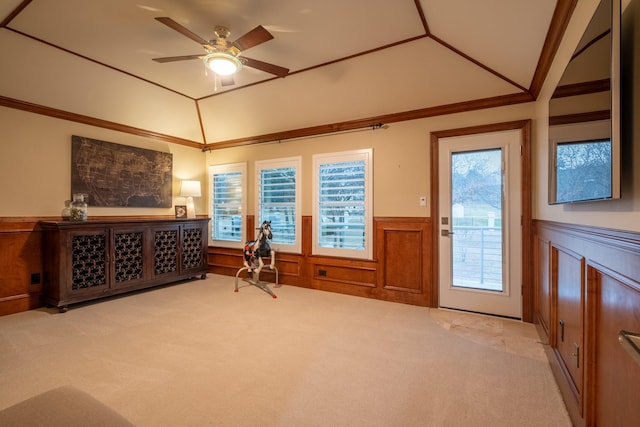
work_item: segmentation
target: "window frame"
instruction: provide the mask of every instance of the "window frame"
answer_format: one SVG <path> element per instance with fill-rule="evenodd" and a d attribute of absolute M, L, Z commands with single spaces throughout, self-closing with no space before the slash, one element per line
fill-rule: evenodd
<path fill-rule="evenodd" d="M 314 255 L 320 255 L 373 260 L 373 254 L 373 148 L 370 148 L 340 152 L 322 153 L 313 155 L 313 200 L 314 212 L 312 222 L 312 237 L 313 241 L 312 250 Z M 349 162 L 364 160 L 365 170 L 364 185 L 365 189 L 364 214 L 364 249 L 360 250 L 340 248 L 331 248 L 321 247 L 319 237 L 320 215 L 321 209 L 320 205 L 319 188 L 320 183 L 319 176 L 320 166 L 326 164 Z"/>
<path fill-rule="evenodd" d="M 301 206 L 302 168 L 302 160 L 301 156 L 273 159 L 255 161 L 254 167 L 255 187 L 255 206 L 256 228 L 265 220 L 261 216 L 261 171 L 270 169 L 291 168 L 295 168 L 295 205 L 294 244 L 287 244 L 271 242 L 271 247 L 277 252 L 281 252 L 301 254 L 302 250 L 302 219 Z"/>
<path fill-rule="evenodd" d="M 208 192 L 209 196 L 208 211 L 208 215 L 210 219 L 208 232 L 211 246 L 215 246 L 242 249 L 246 239 L 246 219 L 247 197 L 247 162 L 237 163 L 214 165 L 208 166 Z M 214 211 L 214 202 L 215 200 L 213 191 L 214 175 L 230 173 L 236 173 L 241 172 L 241 200 L 239 208 L 241 221 L 240 232 L 240 241 L 222 240 L 217 240 L 213 238 L 213 228 L 215 224 Z"/>

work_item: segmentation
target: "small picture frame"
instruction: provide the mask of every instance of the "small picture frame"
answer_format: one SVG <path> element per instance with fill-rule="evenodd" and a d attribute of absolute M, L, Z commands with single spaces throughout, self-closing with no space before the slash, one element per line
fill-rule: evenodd
<path fill-rule="evenodd" d="M 187 209 L 186 205 L 176 205 L 175 208 L 175 218 L 178 219 L 186 219 L 187 217 Z"/>

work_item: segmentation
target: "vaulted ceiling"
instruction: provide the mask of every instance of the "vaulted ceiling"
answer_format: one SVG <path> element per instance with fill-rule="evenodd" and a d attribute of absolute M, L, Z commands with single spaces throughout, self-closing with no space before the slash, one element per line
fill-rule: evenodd
<path fill-rule="evenodd" d="M 136 132 L 192 145 L 219 146 L 258 142 L 289 134 L 359 126 L 367 122 L 403 120 L 437 114 L 534 100 L 537 96 L 576 0 L 358 0 L 338 1 L 316 0 L 94 0 L 4 0 L 0 5 L 0 54 L 3 59 L 0 71 L 0 104 L 111 128 Z M 214 39 L 214 26 L 228 26 L 233 41 L 261 24 L 274 38 L 242 52 L 243 56 L 287 68 L 289 72 L 284 79 L 246 65 L 234 78 L 234 85 L 224 86 L 198 59 L 160 63 L 153 58 L 203 54 L 205 49 L 192 39 L 154 18 L 167 17 L 205 40 Z"/>

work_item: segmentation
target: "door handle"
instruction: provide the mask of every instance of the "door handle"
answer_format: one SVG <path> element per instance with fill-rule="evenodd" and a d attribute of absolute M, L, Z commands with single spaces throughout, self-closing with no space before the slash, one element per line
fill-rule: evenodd
<path fill-rule="evenodd" d="M 454 234 L 454 232 L 447 230 L 441 230 L 441 236 L 446 237 L 448 237 Z"/>
<path fill-rule="evenodd" d="M 576 358 L 576 368 L 580 368 L 580 346 L 576 343 L 574 341 L 574 352 L 570 355 Z"/>

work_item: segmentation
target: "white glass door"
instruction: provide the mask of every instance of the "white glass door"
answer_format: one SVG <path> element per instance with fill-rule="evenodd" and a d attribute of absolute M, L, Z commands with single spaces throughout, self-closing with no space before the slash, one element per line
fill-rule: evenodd
<path fill-rule="evenodd" d="M 521 299 L 521 211 L 520 130 L 514 130 L 439 139 L 439 168 L 440 172 L 439 193 L 439 276 L 439 305 L 445 307 L 518 318 L 522 316 Z"/>

